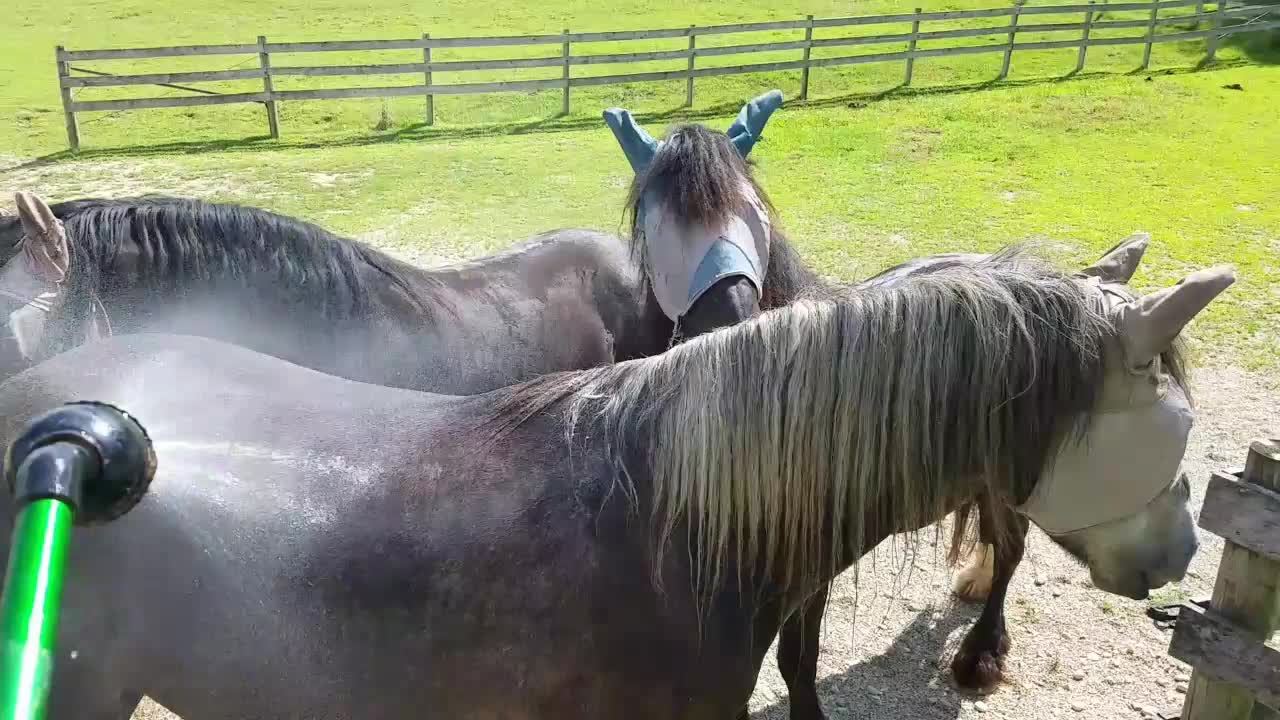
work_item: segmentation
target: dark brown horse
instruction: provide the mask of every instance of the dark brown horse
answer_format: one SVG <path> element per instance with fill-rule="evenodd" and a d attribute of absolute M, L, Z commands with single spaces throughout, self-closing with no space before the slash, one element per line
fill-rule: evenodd
<path fill-rule="evenodd" d="M 6 373 L 105 333 L 172 332 L 224 340 L 341 377 L 397 387 L 463 394 L 487 391 L 550 372 L 584 368 L 660 353 L 668 347 L 675 327 L 641 283 L 641 277 L 619 237 L 588 230 L 564 229 L 543 233 L 503 253 L 459 265 L 428 270 L 401 262 L 364 244 L 339 237 L 315 225 L 255 208 L 180 198 L 87 199 L 46 205 L 34 195 L 19 193 L 17 216 L 0 218 L 0 246 L 7 255 L 0 285 L 0 317 L 8 318 L 10 346 L 2 363 Z M 687 333 L 699 333 L 721 325 L 739 303 L 731 280 L 710 287 L 682 320 Z"/>
<path fill-rule="evenodd" d="M 255 717 L 411 717 L 425 711 L 456 718 L 666 718 L 724 720 L 745 708 L 765 653 L 784 620 L 882 538 L 927 527 L 982 494 L 1027 517 L 1087 564 L 1098 588 L 1134 598 L 1182 576 L 1198 544 L 1179 466 L 1192 415 L 1178 382 L 1159 362 L 1183 326 L 1233 280 L 1229 271 L 1198 272 L 1176 286 L 1138 299 L 1119 287 L 1004 258 L 964 264 L 851 293 L 839 302 L 798 302 L 643 360 L 543 378 L 476 397 L 447 397 L 355 383 L 212 340 L 158 335 L 120 336 L 67 351 L 0 384 L 0 442 L 8 443 L 27 418 L 65 400 L 92 399 L 116 403 L 137 417 L 153 437 L 159 467 L 149 495 L 121 522 L 77 531 L 64 599 L 50 720 L 124 720 L 144 693 L 189 720 Z"/>
<path fill-rule="evenodd" d="M 681 306 L 680 316 L 669 316 L 615 236 L 587 230 L 563 229 L 546 232 L 504 253 L 453 267 L 424 270 L 305 222 L 253 208 L 176 198 L 87 199 L 48 206 L 32 194 L 18 193 L 18 217 L 0 217 L 0 255 L 7 280 L 0 281 L 0 308 L 21 351 L 0 359 L 0 374 L 108 332 L 173 332 L 221 339 L 342 377 L 396 387 L 463 394 L 491 390 L 543 374 L 648 356 L 665 350 L 677 335 L 694 336 L 753 315 L 758 309 L 740 271 L 718 267 Z M 781 96 L 772 94 L 745 104 L 731 141 L 748 151 Z M 713 229 L 731 226 L 734 218 L 727 214 L 711 223 Z"/>

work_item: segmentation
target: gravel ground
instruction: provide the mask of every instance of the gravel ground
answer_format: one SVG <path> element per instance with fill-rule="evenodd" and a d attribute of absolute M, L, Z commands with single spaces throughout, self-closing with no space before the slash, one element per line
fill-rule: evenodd
<path fill-rule="evenodd" d="M 860 565 L 861 583 L 855 588 L 852 570 L 839 578 L 826 615 L 819 667 L 819 693 L 830 720 L 951 720 L 959 718 L 1138 720 L 1157 711 L 1173 715 L 1180 711 L 1190 667 L 1167 656 L 1170 633 L 1157 630 L 1144 614 L 1146 606 L 1210 596 L 1223 546 L 1220 538 L 1203 532 L 1201 549 L 1186 580 L 1156 593 L 1149 602 L 1136 602 L 1092 588 L 1087 571 L 1033 528 L 1027 555 L 1008 595 L 1007 616 L 1013 647 L 1006 666 L 1007 682 L 987 697 L 957 693 L 951 684 L 946 665 L 981 608 L 952 600 L 951 575 L 931 532 L 923 535 L 915 554 L 890 539 Z M 1193 507 L 1199 510 L 1211 471 L 1243 465 L 1249 442 L 1258 437 L 1280 437 L 1280 417 L 1275 392 L 1276 380 L 1229 369 L 1200 370 L 1194 376 L 1198 413 L 1185 463 L 1193 485 Z M 775 668 L 771 650 L 751 703 L 754 720 L 784 720 L 788 713 L 786 688 Z M 176 717 L 145 700 L 133 720 L 169 720 Z"/>

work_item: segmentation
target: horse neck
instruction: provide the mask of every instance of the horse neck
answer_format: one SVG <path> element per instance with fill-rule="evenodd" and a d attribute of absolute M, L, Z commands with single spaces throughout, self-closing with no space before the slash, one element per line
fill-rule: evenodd
<path fill-rule="evenodd" d="M 771 236 L 769 265 L 763 295 L 761 299 L 761 309 L 766 310 L 785 306 L 805 297 L 816 298 L 824 298 L 832 295 L 834 287 L 805 265 L 801 256 L 783 233 L 775 227 Z"/>

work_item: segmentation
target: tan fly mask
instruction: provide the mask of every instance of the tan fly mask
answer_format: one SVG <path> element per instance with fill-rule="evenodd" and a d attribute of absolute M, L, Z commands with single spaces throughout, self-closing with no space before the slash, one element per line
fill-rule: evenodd
<path fill-rule="evenodd" d="M 1030 498 L 1019 509 L 1051 536 L 1072 533 L 1137 514 L 1178 481 L 1180 467 L 1193 421 L 1193 413 L 1185 391 L 1162 366 L 1161 354 L 1170 349 L 1182 328 L 1235 280 L 1233 271 L 1226 266 L 1195 272 L 1174 286 L 1137 298 L 1124 288 L 1147 244 L 1145 234 L 1120 244 L 1102 263 L 1080 274 L 1102 295 L 1117 332 L 1100 398 L 1084 433 L 1067 441 L 1042 475 Z"/>
<path fill-rule="evenodd" d="M 643 234 L 647 272 L 653 292 L 664 313 L 678 326 L 680 319 L 700 297 L 721 279 L 738 276 L 748 279 L 762 296 L 770 249 L 771 225 L 768 210 L 749 182 L 744 179 L 740 202 L 725 219 L 713 226 L 691 221 L 647 191 L 641 202 L 639 228 Z M 655 140 L 637 124 L 628 111 L 618 108 L 604 111 L 604 116 L 637 176 L 647 168 L 665 144 Z M 747 103 L 726 132 L 730 142 L 744 160 L 759 138 L 769 117 L 782 103 L 782 92 L 773 90 Z"/>
<path fill-rule="evenodd" d="M 43 200 L 31 193 L 18 192 L 15 198 L 24 234 L 18 241 L 18 252 L 0 270 L 0 301 L 7 305 L 7 325 L 10 338 L 16 345 L 18 353 L 29 362 L 35 362 L 42 357 L 48 327 L 49 315 L 59 306 L 71 259 L 65 228 Z M 99 327 L 99 313 L 94 311 L 87 338 L 94 339 L 104 334 Z"/>

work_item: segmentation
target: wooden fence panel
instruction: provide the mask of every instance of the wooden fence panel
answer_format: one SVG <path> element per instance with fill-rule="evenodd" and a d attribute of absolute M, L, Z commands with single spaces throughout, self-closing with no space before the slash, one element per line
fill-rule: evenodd
<path fill-rule="evenodd" d="M 125 59 L 143 59 L 168 57 L 234 54 L 255 54 L 259 51 L 258 44 L 222 45 L 200 45 L 146 48 L 68 51 L 59 46 L 58 58 L 66 62 L 89 60 Z"/>
<path fill-rule="evenodd" d="M 254 43 L 90 50 L 57 49 L 58 80 L 71 148 L 80 147 L 76 113 L 246 103 L 264 103 L 271 137 L 279 137 L 278 101 L 424 96 L 426 125 L 434 124 L 434 96 L 509 92 L 562 91 L 561 113 L 568 114 L 571 88 L 684 79 L 687 105 L 692 105 L 695 79 L 752 73 L 800 70 L 800 99 L 807 99 L 812 69 L 889 62 L 905 62 L 904 84 L 911 84 L 915 63 L 918 59 L 988 53 L 1004 54 L 998 80 L 1007 78 L 1014 51 L 1074 48 L 1078 51 L 1075 73 L 1083 70 L 1089 47 L 1140 44 L 1144 46 L 1142 67 L 1148 67 L 1154 43 L 1208 39 L 1206 62 L 1212 62 L 1223 36 L 1280 27 L 1280 6 L 1230 6 L 1225 1 L 1205 13 L 1202 0 L 1172 0 L 1026 7 L 1021 0 L 1010 7 L 817 19 L 807 15 L 804 19 L 648 30 L 494 36 L 441 38 L 425 33 L 419 38 L 359 40 Z M 72 61 L 237 55 L 257 56 L 258 67 L 190 72 L 115 74 L 73 67 Z M 397 51 L 422 50 L 422 61 L 310 66 L 278 63 L 272 54 Z M 274 77 L 361 77 L 412 75 L 414 84 L 324 89 L 277 89 Z M 71 89 L 155 85 L 199 93 L 205 97 L 162 97 L 113 100 L 77 100 Z M 560 53 L 543 57 L 440 60 L 433 49 L 512 47 L 559 44 Z M 434 74 L 548 68 L 562 68 L 557 79 L 437 83 Z M 672 39 L 687 38 L 687 48 L 594 54 L 574 53 L 574 44 Z M 684 60 L 682 69 L 573 77 L 573 66 L 658 62 Z M 698 45 L 698 36 L 799 31 L 802 37 L 706 47 Z M 796 51 L 798 59 L 698 68 L 697 57 L 723 57 Z M 863 47 L 904 42 L 906 51 L 813 58 L 813 48 Z M 177 84 L 261 79 L 262 92 L 222 93 Z M 815 31 L 892 24 L 910 25 L 910 31 L 816 38 Z M 920 49 L 918 42 L 982 37 L 1000 37 L 1003 43 Z M 927 29 L 926 22 L 1008 18 L 1007 23 L 981 27 Z M 1213 28 L 1156 34 L 1156 26 L 1187 21 L 1212 21 Z M 1017 42 L 1019 34 L 1080 32 L 1076 39 Z M 1030 23 L 1023 16 L 1083 13 L 1083 21 Z M 1148 11 L 1147 19 L 1099 20 L 1100 11 Z M 1098 38 L 1093 31 L 1123 28 L 1142 29 L 1142 35 Z M 1161 10 L 1196 6 L 1195 15 L 1160 15 Z M 1244 25 L 1226 25 L 1230 18 L 1248 18 Z"/>
<path fill-rule="evenodd" d="M 1189 603 L 1181 608 L 1178 617 L 1178 632 L 1171 641 L 1170 655 L 1197 668 L 1214 681 L 1230 685 L 1272 709 L 1280 710 L 1280 652 L 1265 645 L 1262 638 L 1239 628 L 1216 612 Z M 1232 714 L 1208 716 L 1217 720 L 1231 720 Z M 1188 720 L 1196 716 L 1187 715 Z"/>
<path fill-rule="evenodd" d="M 1211 602 L 1212 612 L 1198 617 L 1184 603 L 1169 651 L 1193 663 L 1194 668 L 1183 709 L 1183 720 L 1249 720 L 1276 716 L 1275 712 L 1256 706 L 1257 702 L 1280 711 L 1280 653 L 1262 644 L 1280 627 L 1280 562 L 1274 556 L 1274 527 L 1280 523 L 1280 511 L 1277 507 L 1280 490 L 1280 440 L 1253 442 L 1240 480 L 1220 473 L 1213 478 L 1207 516 L 1202 513 L 1200 524 L 1208 530 L 1228 533 Z M 1233 520 L 1221 516 L 1234 508 L 1244 515 Z M 1234 502 L 1236 496 L 1256 499 L 1246 507 Z M 1257 547 L 1262 553 L 1236 542 L 1236 538 Z M 1270 525 L 1272 537 L 1257 537 Z M 1183 625 L 1183 615 L 1188 615 L 1189 622 Z"/>

